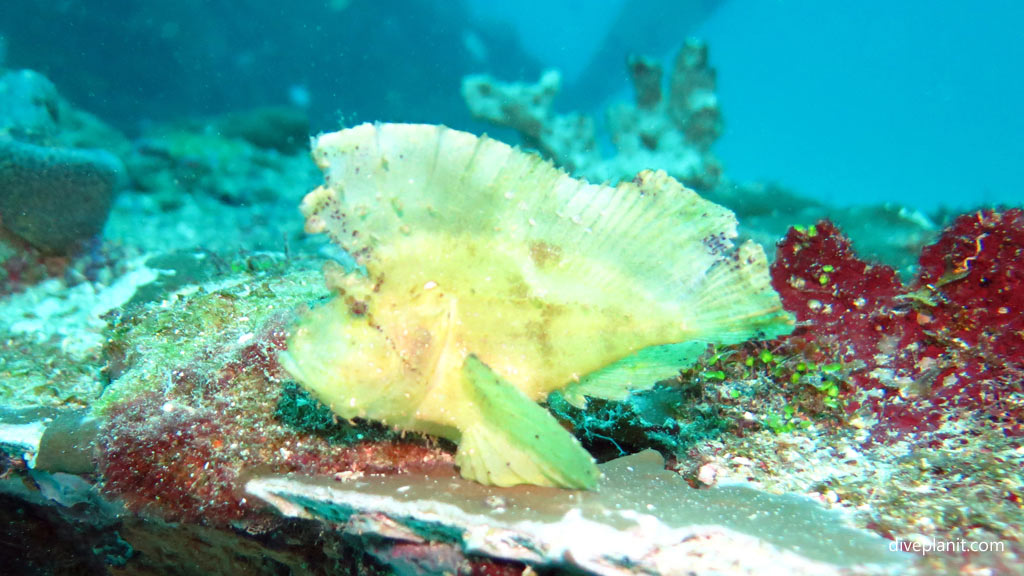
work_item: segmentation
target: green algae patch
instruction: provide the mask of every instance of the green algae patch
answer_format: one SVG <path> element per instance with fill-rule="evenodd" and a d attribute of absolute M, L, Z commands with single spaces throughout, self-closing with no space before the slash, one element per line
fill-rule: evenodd
<path fill-rule="evenodd" d="M 285 381 L 274 412 L 275 419 L 298 433 L 313 434 L 324 438 L 334 445 L 353 445 L 363 441 L 385 442 L 398 440 L 402 433 L 391 428 L 368 422 L 357 423 L 341 419 L 297 383 Z"/>
<path fill-rule="evenodd" d="M 178 386 L 199 386 L 195 393 L 202 394 L 224 367 L 225 359 L 233 357 L 246 347 L 265 341 L 268 321 L 275 317 L 291 317 L 295 310 L 326 295 L 317 272 L 296 266 L 296 270 L 288 274 L 246 273 L 231 275 L 199 285 L 189 285 L 159 300 L 132 305 L 110 319 L 111 328 L 105 351 L 109 383 L 94 407 L 101 415 L 114 405 L 148 392 L 166 393 Z"/>

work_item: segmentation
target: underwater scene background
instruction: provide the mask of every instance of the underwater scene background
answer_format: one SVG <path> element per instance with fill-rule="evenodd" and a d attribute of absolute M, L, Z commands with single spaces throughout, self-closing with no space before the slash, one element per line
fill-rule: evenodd
<path fill-rule="evenodd" d="M 322 1 L 4 1 L 0 14 L 0 542 L 3 574 L 1024 574 L 1024 318 L 1023 219 L 1023 5 L 1017 2 L 814 2 L 726 0 Z"/>

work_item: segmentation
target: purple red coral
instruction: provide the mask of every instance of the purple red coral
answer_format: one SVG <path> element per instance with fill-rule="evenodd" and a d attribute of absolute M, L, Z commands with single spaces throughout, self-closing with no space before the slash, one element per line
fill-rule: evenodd
<path fill-rule="evenodd" d="M 939 241 L 923 250 L 920 260 L 921 275 L 917 283 L 917 293 L 929 294 L 926 328 L 944 347 L 951 366 L 938 377 L 933 392 L 936 404 L 956 408 L 984 407 L 987 417 L 1013 435 L 1024 435 L 1024 407 L 1021 403 L 1024 378 L 1024 273 L 1017 265 L 1024 251 L 1024 213 L 1017 208 L 1000 212 L 988 210 L 959 216 L 944 232 Z"/>
<path fill-rule="evenodd" d="M 823 221 L 807 230 L 792 229 L 779 244 L 777 259 L 771 270 L 773 285 L 780 295 L 785 308 L 797 316 L 799 327 L 794 334 L 803 337 L 809 334 L 834 346 L 844 361 L 850 362 L 856 359 L 869 360 L 882 351 L 893 351 L 920 340 L 920 331 L 907 317 L 908 311 L 898 306 L 898 298 L 903 288 L 895 271 L 887 266 L 875 266 L 865 263 L 856 256 L 849 241 L 832 222 Z"/>
<path fill-rule="evenodd" d="M 880 427 L 896 436 L 940 428 L 945 421 L 976 411 L 1009 434 L 1022 435 L 1020 395 L 1024 361 L 1024 275 L 1012 265 L 1024 249 L 1024 213 L 1017 209 L 1000 213 L 988 211 L 959 217 L 943 234 L 939 241 L 922 251 L 920 278 L 913 289 L 904 288 L 891 268 L 867 264 L 855 255 L 849 242 L 831 222 L 822 222 L 808 230 L 792 229 L 779 244 L 777 258 L 772 270 L 773 284 L 786 308 L 796 314 L 801 326 L 788 338 L 813 340 L 855 368 L 850 377 L 861 397 L 850 405 L 857 408 L 861 401 L 878 417 Z"/>
<path fill-rule="evenodd" d="M 1014 265 L 1024 256 L 1024 213 L 1017 208 L 1003 212 L 983 211 L 958 217 L 937 242 L 922 250 L 918 288 L 937 291 L 940 297 L 933 311 L 935 323 L 943 326 L 946 337 L 960 340 L 965 347 L 979 347 L 987 354 L 1018 366 L 1024 363 L 1024 269 Z"/>

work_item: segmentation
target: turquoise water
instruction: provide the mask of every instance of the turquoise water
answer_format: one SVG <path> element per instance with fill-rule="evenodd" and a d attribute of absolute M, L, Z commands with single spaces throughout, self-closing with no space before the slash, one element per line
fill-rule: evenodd
<path fill-rule="evenodd" d="M 1016 109 L 1024 98 L 1024 78 L 1017 70 L 1024 59 L 1024 5 L 1008 0 L 981 3 L 909 1 L 823 2 L 733 0 L 721 2 L 596 2 L 539 2 L 492 8 L 485 1 L 472 2 L 481 15 L 491 10 L 515 24 L 528 50 L 573 78 L 586 73 L 587 59 L 601 56 L 598 30 L 617 39 L 618 45 L 640 53 L 665 54 L 676 48 L 672 33 L 699 36 L 710 43 L 728 126 L 717 148 L 731 175 L 743 179 L 769 179 L 786 183 L 805 193 L 840 204 L 893 201 L 926 209 L 937 203 L 966 207 L 995 203 L 1019 205 L 1024 200 L 1021 134 L 1024 121 Z M 629 11 L 629 4 L 647 9 L 616 27 L 613 6 Z M 605 74 L 619 61 L 605 58 Z"/>
<path fill-rule="evenodd" d="M 608 101 L 629 95 L 623 62 L 629 52 L 667 58 L 687 35 L 708 40 L 727 127 L 716 149 L 734 179 L 775 181 L 804 194 L 840 204 L 893 201 L 927 210 L 940 203 L 965 208 L 980 204 L 1020 204 L 1022 116 L 1015 109 L 1024 96 L 1022 24 L 1024 7 L 1011 0 L 987 2 L 799 2 L 626 0 L 526 2 L 324 2 L 288 9 L 271 2 L 184 2 L 65 2 L 53 7 L 26 0 L 10 0 L 0 21 L 9 67 L 30 67 L 48 75 L 76 104 L 132 132 L 146 122 L 266 104 L 309 103 L 314 130 L 332 130 L 340 119 L 350 124 L 368 120 L 440 122 L 477 131 L 458 98 L 458 82 L 465 73 L 486 72 L 506 80 L 535 80 L 543 68 L 561 68 L 565 81 L 556 109 L 594 112 Z"/>

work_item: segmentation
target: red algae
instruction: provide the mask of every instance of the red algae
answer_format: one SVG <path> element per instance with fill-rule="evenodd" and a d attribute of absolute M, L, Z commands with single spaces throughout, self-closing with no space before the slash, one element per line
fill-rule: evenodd
<path fill-rule="evenodd" d="M 169 520 L 218 525 L 252 517 L 252 507 L 242 495 L 241 479 L 250 467 L 265 473 L 299 473 L 313 475 L 360 474 L 395 474 L 453 465 L 450 456 L 437 448 L 413 441 L 367 441 L 348 446 L 332 444 L 322 437 L 293 430 L 274 421 L 271 414 L 243 414 L 222 404 L 215 407 L 182 405 L 152 392 L 112 409 L 102 433 L 100 467 L 106 493 L 120 497 L 129 509 L 145 512 Z"/>
<path fill-rule="evenodd" d="M 253 371 L 262 375 L 272 382 L 279 382 L 284 375 L 283 370 L 277 360 L 278 353 L 285 349 L 289 323 L 295 319 L 289 311 L 272 315 L 265 321 L 258 334 L 254 334 L 249 340 L 218 372 L 213 388 L 218 389 L 228 386 L 241 374 L 247 371 Z"/>
<path fill-rule="evenodd" d="M 854 368 L 849 376 L 854 388 L 848 399 L 851 411 L 864 407 L 877 419 L 876 440 L 901 438 L 907 434 L 939 430 L 947 423 L 972 419 L 979 425 L 999 426 L 1007 435 L 1021 435 L 1024 410 L 1020 402 L 1024 348 L 1024 275 L 1012 265 L 1024 249 L 1024 213 L 1017 209 L 1000 213 L 989 211 L 965 215 L 955 220 L 936 243 L 922 250 L 919 280 L 911 287 L 904 287 L 891 267 L 871 265 L 857 257 L 849 242 L 831 222 L 824 221 L 806 230 L 793 228 L 780 243 L 772 272 L 773 284 L 786 308 L 797 315 L 799 327 L 787 340 L 811 340 Z"/>
<path fill-rule="evenodd" d="M 169 520 L 198 522 L 206 518 L 232 520 L 243 516 L 241 505 L 231 494 L 231 487 L 238 470 L 228 465 L 227 455 L 222 449 L 227 430 L 216 421 L 218 415 L 208 410 L 176 408 L 152 392 L 132 402 L 115 408 L 104 431 L 103 450 L 100 461 L 105 491 L 122 496 L 128 508 L 153 512 Z"/>

